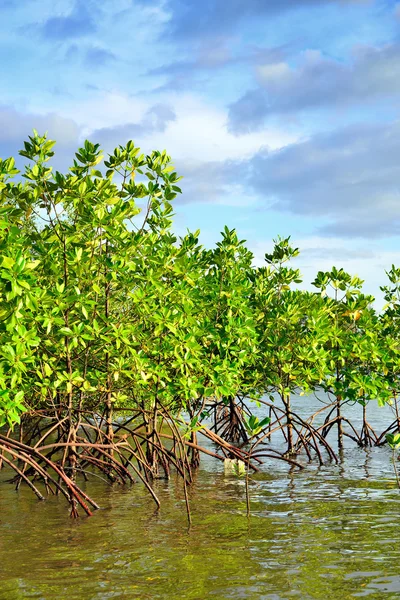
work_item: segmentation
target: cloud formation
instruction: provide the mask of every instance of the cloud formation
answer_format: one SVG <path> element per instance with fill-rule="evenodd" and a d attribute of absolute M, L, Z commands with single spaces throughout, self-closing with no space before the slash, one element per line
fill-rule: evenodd
<path fill-rule="evenodd" d="M 163 64 L 148 71 L 147 75 L 166 78 L 167 82 L 155 91 L 171 91 L 181 89 L 190 88 L 199 77 L 210 79 L 218 72 L 231 67 L 237 67 L 248 66 L 255 67 L 276 62 L 285 59 L 291 44 L 285 44 L 269 47 L 263 47 L 252 45 L 238 52 L 232 48 L 227 38 L 219 37 L 206 42 L 198 47 L 190 57 Z"/>
<path fill-rule="evenodd" d="M 258 87 L 248 91 L 238 100 L 230 105 L 228 121 L 230 130 L 238 134 L 261 128 L 269 117 L 337 107 L 349 107 L 359 104 L 364 105 L 379 100 L 389 101 L 400 96 L 400 43 L 396 42 L 382 47 L 359 47 L 354 50 L 352 61 L 347 63 L 324 56 L 320 51 L 304 51 L 300 63 L 293 67 L 286 62 L 267 63 L 256 68 Z"/>
<path fill-rule="evenodd" d="M 334 236 L 338 238 L 378 238 L 400 235 L 400 164 L 398 160 L 400 153 L 400 121 L 379 125 L 363 124 L 328 133 L 315 135 L 306 140 L 288 145 L 279 150 L 262 149 L 246 159 L 240 160 L 214 161 L 200 164 L 184 165 L 183 173 L 185 177 L 183 186 L 188 195 L 182 200 L 190 201 L 217 202 L 229 204 L 229 195 L 241 196 L 249 206 L 257 200 L 257 210 L 278 212 L 301 216 L 315 221 L 314 232 L 321 236 Z"/>
<path fill-rule="evenodd" d="M 102 67 L 116 61 L 116 57 L 114 53 L 107 49 L 96 46 L 92 46 L 87 48 L 85 52 L 84 58 L 86 65 L 93 68 L 97 68 Z"/>
<path fill-rule="evenodd" d="M 156 132 L 163 132 L 167 128 L 168 124 L 176 119 L 175 113 L 171 107 L 162 103 L 154 105 L 148 109 L 141 119 L 136 123 L 130 123 L 97 129 L 92 132 L 90 136 L 92 140 L 98 142 L 108 151 L 119 145 L 122 145 L 132 139 L 142 138 Z"/>
<path fill-rule="evenodd" d="M 370 0 L 245 0 L 232 0 L 228 2 L 221 0 L 204 0 L 200 6 L 198 0 L 167 0 L 165 7 L 171 14 L 171 19 L 169 24 L 170 36 L 184 38 L 193 38 L 210 37 L 217 34 L 234 32 L 238 26 L 247 21 L 264 19 L 273 15 L 301 8 L 314 8 L 331 4 L 363 4 L 370 3 Z"/>
<path fill-rule="evenodd" d="M 290 145 L 277 152 L 260 151 L 246 163 L 248 183 L 274 209 L 327 220 L 327 224 L 317 227 L 321 234 L 348 237 L 377 237 L 400 234 L 400 164 L 398 160 L 400 149 L 400 121 L 383 125 L 363 125 L 353 126 L 327 134 L 318 134 L 305 141 Z"/>
<path fill-rule="evenodd" d="M 42 34 L 46 39 L 56 41 L 63 41 L 68 39 L 81 37 L 94 32 L 96 28 L 94 22 L 93 15 L 87 1 L 83 0 L 76 0 L 72 11 L 64 15 L 57 16 L 53 16 L 46 20 L 41 27 Z"/>
<path fill-rule="evenodd" d="M 183 176 L 182 210 L 201 215 L 201 202 L 240 207 L 246 212 L 257 237 L 262 238 L 264 224 L 275 219 L 273 227 L 304 223 L 321 240 L 367 238 L 400 234 L 398 212 L 400 171 L 396 163 L 400 148 L 400 124 L 387 121 L 398 117 L 397 103 L 400 96 L 400 47 L 394 3 L 388 0 L 376 2 L 377 11 L 368 9 L 375 0 L 207 0 L 121 0 L 118 4 L 105 0 L 93 12 L 94 0 L 30 0 L 26 13 L 15 1 L 15 11 L 8 11 L 0 29 L 7 44 L 13 39 L 12 65 L 3 60 L 10 73 L 4 87 L 9 106 L 0 107 L 0 156 L 15 154 L 32 128 L 49 131 L 49 136 L 58 139 L 56 159 L 64 170 L 85 135 L 108 151 L 132 138 L 145 152 L 166 147 Z M 23 33 L 34 20 L 33 33 L 42 33 L 41 40 Z M 25 72 L 15 79 L 15 65 L 23 64 Z M 352 123 L 357 119 L 365 122 L 344 129 L 339 123 Z M 26 113 L 11 108 L 12 103 L 26 108 Z M 234 212 L 227 210 L 225 219 L 229 222 Z M 331 131 L 322 133 L 327 122 Z M 324 21 L 323 34 L 317 27 Z M 329 39 L 323 37 L 330 26 Z M 330 252 L 338 252 L 337 244 Z"/>

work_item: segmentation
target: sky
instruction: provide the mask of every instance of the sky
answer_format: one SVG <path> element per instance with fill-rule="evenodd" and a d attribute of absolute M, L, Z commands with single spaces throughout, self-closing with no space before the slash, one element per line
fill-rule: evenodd
<path fill-rule="evenodd" d="M 378 286 L 386 284 L 385 272 L 393 263 L 400 266 L 400 3 L 388 0 L 201 0 L 0 0 L 0 157 L 15 156 L 34 127 L 57 141 L 55 167 L 67 170 L 74 153 L 85 138 L 100 143 L 107 152 L 131 139 L 146 153 L 166 148 L 182 178 L 183 195 L 175 201 L 175 230 L 180 236 L 187 230 L 201 229 L 201 242 L 209 248 L 217 242 L 224 226 L 235 228 L 253 252 L 256 264 L 261 265 L 276 236 L 289 236 L 301 252 L 296 262 L 308 287 L 318 270 L 328 270 L 334 265 L 365 279 L 365 291 L 376 295 L 378 307 L 383 301 Z"/>

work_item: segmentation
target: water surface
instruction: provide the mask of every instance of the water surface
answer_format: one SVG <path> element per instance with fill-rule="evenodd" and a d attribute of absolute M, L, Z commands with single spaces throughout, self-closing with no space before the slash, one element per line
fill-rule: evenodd
<path fill-rule="evenodd" d="M 28 489 L 22 487 L 18 493 L 7 483 L 0 484 L 0 600 L 39 599 L 43 600 L 170 599 L 257 599 L 280 600 L 293 598 L 331 600 L 350 598 L 387 599 L 400 598 L 400 547 L 398 541 L 400 494 L 396 488 L 388 448 L 364 450 L 349 443 L 339 464 L 309 465 L 301 472 L 277 461 L 266 464 L 264 470 L 255 476 L 251 484 L 251 519 L 246 518 L 244 483 L 224 474 L 222 464 L 208 457 L 204 460 L 190 491 L 193 525 L 188 531 L 181 481 L 157 481 L 156 489 L 163 506 L 158 513 L 140 483 L 128 488 L 112 487 L 97 479 L 85 484 L 85 489 L 102 505 L 92 518 L 69 519 L 65 503 L 61 497 L 39 502 Z M 378 429 L 391 421 L 388 409 L 379 412 L 374 406 L 370 417 Z M 10 475 L 3 471 L 0 480 Z"/>

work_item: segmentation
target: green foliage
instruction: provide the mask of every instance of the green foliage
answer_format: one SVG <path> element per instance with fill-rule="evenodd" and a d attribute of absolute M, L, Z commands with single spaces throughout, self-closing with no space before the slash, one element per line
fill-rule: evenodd
<path fill-rule="evenodd" d="M 185 435 L 192 435 L 202 426 L 198 419 L 207 398 L 228 399 L 240 394 L 254 398 L 278 392 L 290 411 L 290 397 L 295 391 L 308 392 L 321 387 L 338 397 L 363 403 L 375 398 L 382 403 L 397 395 L 400 370 L 400 270 L 393 266 L 388 274 L 390 285 L 384 289 L 387 305 L 383 314 L 378 316 L 372 308 L 373 298 L 362 293 L 362 281 L 337 268 L 318 273 L 314 282 L 317 292 L 300 291 L 301 273 L 289 264 L 300 253 L 287 238 L 278 238 L 263 268 L 253 268 L 253 256 L 234 230 L 225 228 L 214 250 L 201 247 L 197 230 L 177 239 L 173 232 L 173 201 L 180 192 L 178 175 L 165 151 L 143 155 L 131 140 L 105 158 L 99 145 L 85 140 L 66 175 L 53 170 L 54 142 L 34 131 L 20 153 L 28 161 L 20 181 L 13 157 L 0 161 L 0 426 L 17 424 L 24 409 L 71 416 L 93 411 L 129 410 L 136 407 L 155 412 L 160 405 L 178 416 L 185 410 L 192 419 Z M 267 423 L 249 419 L 245 424 L 251 438 Z"/>
<path fill-rule="evenodd" d="M 385 436 L 389 446 L 393 449 L 396 449 L 400 448 L 400 433 L 394 434 L 389 433 Z"/>
<path fill-rule="evenodd" d="M 270 423 L 270 417 L 265 417 L 260 421 L 256 415 L 252 415 L 243 421 L 250 438 L 257 436 L 262 431 L 264 427 Z"/>
<path fill-rule="evenodd" d="M 1 338 L 0 351 L 0 427 L 6 425 L 11 426 L 19 422 L 21 413 L 25 410 L 24 402 L 33 387 L 28 374 L 35 360 L 35 352 L 39 342 L 36 324 L 38 292 L 35 271 L 38 263 L 32 259 L 29 250 L 30 240 L 21 226 L 21 211 L 11 203 L 11 185 L 9 180 L 18 173 L 13 158 L 0 162 L 0 254 L 1 258 L 0 271 L 0 334 Z"/>
<path fill-rule="evenodd" d="M 372 307 L 373 297 L 364 295 L 361 290 L 363 281 L 357 277 L 353 277 L 342 269 L 333 268 L 330 272 L 319 272 L 313 284 L 320 291 L 327 317 L 326 326 L 326 341 L 324 345 L 326 352 L 326 373 L 322 385 L 325 390 L 332 393 L 338 398 L 363 403 L 374 398 L 383 403 L 388 400 L 390 393 L 382 371 L 384 367 L 382 359 L 385 353 L 385 342 L 382 336 L 381 322 Z"/>
<path fill-rule="evenodd" d="M 287 263 L 299 254 L 298 248 L 291 248 L 289 238 L 283 240 L 279 238 L 275 242 L 273 253 L 265 256 L 268 267 L 262 267 L 255 272 L 253 292 L 253 304 L 256 317 L 259 342 L 259 352 L 263 359 L 257 363 L 261 393 L 278 393 L 283 400 L 296 390 L 308 391 L 322 382 L 325 374 L 325 352 L 324 345 L 327 335 L 327 312 L 315 294 L 291 289 L 292 284 L 297 284 L 301 282 L 300 270 L 289 267 Z"/>
<path fill-rule="evenodd" d="M 79 150 L 68 175 L 54 172 L 49 162 L 53 155 L 54 142 L 34 132 L 20 154 L 30 161 L 24 171 L 25 183 L 11 181 L 17 173 L 12 158 L 0 163 L 3 188 L 0 205 L 2 245 L 2 375 L 1 424 L 17 422 L 23 405 L 30 410 L 59 411 L 78 415 L 93 410 L 133 408 L 137 405 L 149 410 L 157 403 L 178 413 L 210 396 L 220 397 L 234 395 L 244 387 L 242 371 L 252 361 L 257 349 L 253 319 L 249 305 L 251 254 L 233 231 L 225 230 L 221 241 L 213 251 L 204 250 L 198 243 L 198 231 L 177 239 L 171 230 L 173 213 L 171 202 L 180 191 L 179 179 L 165 151 L 144 156 L 132 142 L 117 148 L 105 161 L 100 147 L 87 141 Z"/>

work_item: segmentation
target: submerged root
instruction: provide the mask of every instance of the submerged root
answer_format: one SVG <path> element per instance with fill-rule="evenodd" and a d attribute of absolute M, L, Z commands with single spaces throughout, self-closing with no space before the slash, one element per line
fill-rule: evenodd
<path fill-rule="evenodd" d="M 282 461 L 301 470 L 304 466 L 297 460 L 301 452 L 309 461 L 316 460 L 321 464 L 327 459 L 338 462 L 337 457 L 326 437 L 338 418 L 330 405 L 305 420 L 290 408 L 290 422 L 292 434 L 291 452 L 281 452 L 273 448 L 271 442 L 278 434 L 288 446 L 287 428 L 288 418 L 285 408 L 260 399 L 268 411 L 270 422 L 252 441 L 250 449 L 244 423 L 249 410 L 241 398 L 231 399 L 227 402 L 217 402 L 211 406 L 215 419 L 212 427 L 207 427 L 198 420 L 196 430 L 191 431 L 189 425 L 158 402 L 156 410 L 124 409 L 124 419 L 111 421 L 104 415 L 91 411 L 74 412 L 72 423 L 70 414 L 55 412 L 25 415 L 23 428 L 15 434 L 0 435 L 0 465 L 14 471 L 12 480 L 18 489 L 21 485 L 27 485 L 39 500 L 43 500 L 50 495 L 63 495 L 69 505 L 71 516 L 76 517 L 82 511 L 89 516 L 98 506 L 81 488 L 77 482 L 95 477 L 111 485 L 129 485 L 139 481 L 144 485 L 158 509 L 161 503 L 154 489 L 154 480 L 162 477 L 168 480 L 174 471 L 181 479 L 189 524 L 191 519 L 188 489 L 192 484 L 194 471 L 199 466 L 201 454 L 206 454 L 222 461 L 229 459 L 238 464 L 246 464 L 249 471 L 257 472 L 265 459 Z M 341 417 L 348 427 L 345 433 L 360 445 L 381 445 L 386 442 L 385 433 L 400 430 L 397 420 L 378 437 L 365 418 L 363 429 L 359 434 L 348 420 Z M 321 427 L 314 425 L 314 419 L 324 409 L 328 413 Z M 212 443 L 205 446 L 198 442 L 201 436 Z"/>
<path fill-rule="evenodd" d="M 310 462 L 315 454 L 320 464 L 323 464 L 323 456 L 321 450 L 325 450 L 328 456 L 329 460 L 338 461 L 337 456 L 330 445 L 322 434 L 319 428 L 313 426 L 313 419 L 305 420 L 291 409 L 290 414 L 290 420 L 295 438 L 292 443 L 289 451 L 280 455 L 288 459 L 292 459 L 304 451 Z M 287 415 L 284 409 L 263 400 L 259 401 L 268 408 L 271 420 L 268 426 L 260 436 L 254 447 L 271 440 L 273 434 L 281 433 L 286 443 L 288 443 L 287 432 Z"/>
<path fill-rule="evenodd" d="M 79 488 L 75 482 L 66 474 L 65 470 L 61 468 L 54 462 L 37 449 L 18 441 L 0 434 L 0 451 L 4 462 L 12 469 L 16 472 L 17 480 L 21 479 L 27 483 L 40 500 L 45 498 L 33 482 L 37 480 L 43 483 L 47 493 L 55 494 L 60 493 L 64 495 L 70 506 L 72 516 L 77 516 L 77 506 L 80 506 L 88 516 L 92 516 L 92 512 L 88 505 L 95 509 L 99 508 L 97 504 Z M 32 474 L 30 478 L 25 472 L 28 468 Z M 22 468 L 16 465 L 22 465 Z"/>

